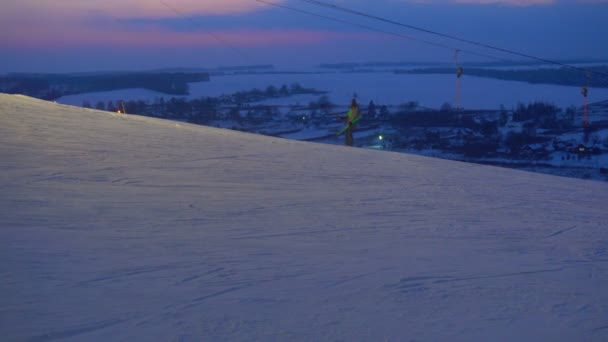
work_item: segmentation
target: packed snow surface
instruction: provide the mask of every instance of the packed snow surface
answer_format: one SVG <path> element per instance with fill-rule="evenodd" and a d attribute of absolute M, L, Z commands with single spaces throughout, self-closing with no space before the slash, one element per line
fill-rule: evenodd
<path fill-rule="evenodd" d="M 0 334 L 5 341 L 212 341 L 216 340 L 475 341 L 608 341 L 608 184 L 408 155 L 294 141 L 154 119 L 69 107 L 24 97 L 0 95 Z"/>

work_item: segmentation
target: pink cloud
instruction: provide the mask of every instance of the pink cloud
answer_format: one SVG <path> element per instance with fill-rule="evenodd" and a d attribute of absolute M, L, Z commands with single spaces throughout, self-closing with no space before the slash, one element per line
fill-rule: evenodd
<path fill-rule="evenodd" d="M 9 47 L 25 48 L 30 47 L 85 47 L 90 46 L 101 47 L 196 47 L 229 45 L 247 47 L 276 46 L 297 46 L 321 43 L 341 39 L 351 39 L 355 40 L 368 39 L 376 39 L 375 35 L 355 33 L 316 31 L 312 30 L 272 30 L 246 29 L 219 31 L 176 32 L 161 27 L 149 26 L 144 29 L 136 31 L 123 30 L 119 27 L 114 28 L 96 29 L 84 26 L 73 26 L 68 23 L 64 25 L 32 26 L 28 28 L 22 28 L 18 34 L 4 36 L 0 35 L 0 44 Z"/>
<path fill-rule="evenodd" d="M 294 46 L 321 43 L 339 39 L 368 39 L 369 34 L 345 33 L 301 29 L 287 30 L 237 29 L 220 31 L 209 33 L 204 31 L 190 32 L 177 32 L 165 27 L 150 25 L 136 27 L 125 27 L 121 21 L 105 20 L 110 17 L 176 16 L 158 1 L 139 0 L 9 0 L 6 8 L 0 15 L 0 45 L 8 47 L 23 48 L 46 47 L 84 47 L 88 46 L 123 47 L 188 47 L 225 45 L 244 46 Z M 206 13 L 210 14 L 231 13 L 254 10 L 258 8 L 257 2 L 252 0 L 162 0 L 186 13 Z M 105 19 L 99 22 L 100 17 Z"/>
<path fill-rule="evenodd" d="M 523 6 L 544 5 L 548 5 L 556 3 L 556 0 L 453 0 L 457 3 L 470 4 L 500 4 L 518 6 Z"/>
<path fill-rule="evenodd" d="M 495 5 L 518 6 L 524 7 L 525 6 L 550 5 L 560 3 L 576 3 L 581 4 L 604 3 L 608 3 L 608 0 L 389 0 L 396 3 L 406 3 L 429 4 L 462 4 Z"/>
<path fill-rule="evenodd" d="M 9 0 L 8 4 L 3 4 L 3 11 L 5 15 L 0 15 L 2 17 L 9 13 L 19 13 L 23 15 L 34 13 L 41 13 L 52 16 L 56 15 L 78 17 L 91 15 L 118 18 L 160 18 L 176 16 L 172 9 L 187 15 L 196 15 L 200 14 L 213 15 L 219 15 L 251 12 L 267 7 L 254 0 L 162 0 L 167 4 L 165 5 L 159 0 Z M 274 0 L 279 3 L 285 0 Z"/>
<path fill-rule="evenodd" d="M 556 0 L 398 0 L 394 2 L 404 2 L 424 4 L 446 4 L 448 3 L 465 4 L 493 5 L 491 4 L 499 5 L 522 6 L 547 5 L 554 4 L 558 1 Z M 608 0 L 588 0 L 591 1 L 608 1 Z"/>
<path fill-rule="evenodd" d="M 165 28 L 150 26 L 136 29 L 121 27 L 120 22 L 106 19 L 134 18 L 150 18 L 175 17 L 177 14 L 157 0 L 8 0 L 0 14 L 0 45 L 9 47 L 72 46 L 102 45 L 109 46 L 184 46 L 219 44 L 218 40 L 206 32 L 174 32 Z M 236 45 L 306 44 L 328 39 L 333 34 L 313 31 L 266 31 L 242 29 L 215 33 L 216 37 Z M 263 5 L 253 0 L 162 0 L 184 15 L 204 14 L 215 15 L 246 12 L 258 10 Z"/>

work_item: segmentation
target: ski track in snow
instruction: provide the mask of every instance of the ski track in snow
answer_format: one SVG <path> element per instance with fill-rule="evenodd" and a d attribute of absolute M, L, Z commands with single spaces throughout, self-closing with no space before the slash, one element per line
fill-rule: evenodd
<path fill-rule="evenodd" d="M 25 97 L 0 94 L 0 334 L 8 341 L 98 341 L 303 340 L 494 341 L 608 341 L 608 243 L 608 184 L 415 156 L 285 140 L 135 116 L 113 114 L 48 103 Z"/>
<path fill-rule="evenodd" d="M 122 323 L 122 321 L 116 320 L 111 320 L 109 321 L 105 321 L 99 322 L 78 328 L 74 328 L 58 332 L 49 333 L 42 335 L 33 337 L 28 339 L 28 341 L 33 342 L 43 342 L 57 340 L 64 340 L 68 338 L 74 337 L 113 326 Z"/>
<path fill-rule="evenodd" d="M 564 233 L 571 230 L 576 228 L 578 226 L 573 226 L 568 228 L 560 230 L 554 233 L 547 236 L 546 238 L 550 238 Z"/>

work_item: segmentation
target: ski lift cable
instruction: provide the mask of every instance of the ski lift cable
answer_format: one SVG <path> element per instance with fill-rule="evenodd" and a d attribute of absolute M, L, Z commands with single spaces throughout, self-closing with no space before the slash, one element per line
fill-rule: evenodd
<path fill-rule="evenodd" d="M 247 59 L 250 57 L 243 51 L 239 49 L 233 45 L 216 34 L 209 30 L 193 19 L 187 16 L 183 13 L 163 0 L 159 0 L 161 4 L 162 4 L 174 13 L 179 17 L 186 20 L 190 21 L 193 25 L 201 28 L 209 35 L 221 44 L 228 47 L 238 54 Z"/>
<path fill-rule="evenodd" d="M 343 12 L 365 17 L 395 25 L 412 29 L 431 34 L 486 48 L 506 53 L 539 61 L 585 72 L 589 71 L 591 73 L 603 76 L 608 78 L 608 74 L 603 72 L 582 68 L 567 64 L 533 56 L 531 55 L 502 48 L 462 38 L 452 35 L 442 33 L 403 23 L 381 17 L 367 13 L 362 12 L 316 0 L 299 0 L 307 3 Z"/>
<path fill-rule="evenodd" d="M 277 7 L 286 9 L 305 14 L 321 18 L 332 21 L 338 22 L 365 29 L 381 33 L 395 36 L 406 39 L 411 40 L 441 48 L 452 50 L 456 50 L 481 57 L 502 61 L 506 61 L 506 60 L 490 55 L 467 50 L 456 48 L 443 44 L 421 39 L 411 36 L 399 33 L 388 31 L 365 25 L 355 23 L 345 20 L 319 14 L 300 9 L 263 0 L 255 0 L 258 2 Z"/>

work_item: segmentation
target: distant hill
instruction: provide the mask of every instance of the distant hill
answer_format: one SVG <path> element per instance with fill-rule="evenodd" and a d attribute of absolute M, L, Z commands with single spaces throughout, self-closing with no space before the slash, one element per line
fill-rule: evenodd
<path fill-rule="evenodd" d="M 552 84 L 572 86 L 586 86 L 593 87 L 608 88 L 608 77 L 597 76 L 592 74 L 588 75 L 583 72 L 569 68 L 543 68 L 527 70 L 507 70 L 476 68 L 468 68 L 464 67 L 464 76 L 469 75 L 503 80 L 518 81 L 533 83 Z M 456 74 L 455 67 L 444 67 L 440 68 L 422 68 L 411 70 L 396 70 L 395 73 L 400 74 Z M 608 74 L 608 66 L 594 66 L 587 69 Z"/>
<path fill-rule="evenodd" d="M 114 72 L 108 73 L 60 74 L 10 74 L 0 77 L 0 92 L 12 94 L 22 94 L 49 100 L 53 100 L 63 96 L 89 92 L 114 90 L 134 88 L 142 88 L 156 91 L 172 95 L 187 95 L 189 88 L 188 83 L 209 81 L 209 74 L 204 72 L 191 73 L 175 72 Z"/>
<path fill-rule="evenodd" d="M 423 67 L 447 67 L 452 65 L 452 63 L 433 61 L 399 61 L 395 62 L 379 61 L 371 62 L 354 62 L 332 63 L 324 63 L 319 65 L 320 68 L 335 69 L 341 70 L 348 69 L 355 69 L 377 67 L 389 68 L 418 66 Z M 512 61 L 471 62 L 463 63 L 463 66 L 470 67 L 520 67 L 525 66 L 534 67 L 534 66 L 541 67 L 547 63 L 533 60 L 514 60 Z M 568 60 L 559 60 L 558 62 L 571 65 L 586 64 L 608 64 L 608 60 L 596 59 L 572 59 Z"/>

